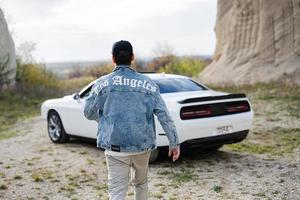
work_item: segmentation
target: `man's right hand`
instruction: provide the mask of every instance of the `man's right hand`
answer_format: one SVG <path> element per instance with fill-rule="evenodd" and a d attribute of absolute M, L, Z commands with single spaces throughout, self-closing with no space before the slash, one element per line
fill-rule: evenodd
<path fill-rule="evenodd" d="M 171 148 L 169 149 L 168 156 L 171 157 L 171 155 L 174 163 L 179 157 L 180 155 L 180 147 L 178 146 L 179 147 Z"/>

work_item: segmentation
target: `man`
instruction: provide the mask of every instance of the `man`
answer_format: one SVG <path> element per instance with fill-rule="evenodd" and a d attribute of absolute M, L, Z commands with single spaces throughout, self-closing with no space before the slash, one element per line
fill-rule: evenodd
<path fill-rule="evenodd" d="M 179 143 L 175 125 L 169 114 L 165 104 L 160 95 L 158 86 L 148 77 L 133 70 L 130 65 L 134 58 L 132 45 L 127 41 L 120 40 L 114 44 L 112 50 L 112 61 L 116 66 L 112 73 L 102 77 L 95 83 L 86 102 L 84 113 L 88 119 L 99 121 L 99 127 L 97 139 L 97 147 L 105 149 L 105 153 L 108 170 L 108 177 L 109 195 L 111 200 L 124 200 L 128 187 L 130 169 L 132 173 L 131 179 L 134 186 L 135 200 L 143 200 L 147 199 L 148 187 L 147 180 L 148 164 L 151 151 L 156 148 L 156 137 L 153 113 L 157 116 L 168 138 L 170 144 L 169 149 L 169 156 L 172 156 L 173 161 L 177 160 L 180 154 Z"/>

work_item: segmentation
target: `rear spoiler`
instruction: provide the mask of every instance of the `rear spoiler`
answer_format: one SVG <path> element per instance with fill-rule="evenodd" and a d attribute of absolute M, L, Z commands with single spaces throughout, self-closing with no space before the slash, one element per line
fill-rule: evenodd
<path fill-rule="evenodd" d="M 246 98 L 246 95 L 242 93 L 234 93 L 236 94 L 232 94 L 217 96 L 200 97 L 195 98 L 191 98 L 179 101 L 177 102 L 181 104 L 182 104 L 198 102 L 209 101 L 218 100 L 229 99 L 242 98 Z"/>

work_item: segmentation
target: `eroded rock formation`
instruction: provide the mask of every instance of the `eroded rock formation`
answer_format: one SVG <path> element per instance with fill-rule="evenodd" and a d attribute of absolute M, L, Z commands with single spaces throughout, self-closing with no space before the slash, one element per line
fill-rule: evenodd
<path fill-rule="evenodd" d="M 10 83 L 14 82 L 15 73 L 16 65 L 16 61 L 15 48 L 14 43 L 8 29 L 6 21 L 3 13 L 1 9 L 0 10 L 0 68 L 7 68 L 3 71 L 2 69 L 0 72 L 2 74 L 1 78 L 0 83 L 6 80 L 3 79 L 10 79 L 11 81 Z"/>
<path fill-rule="evenodd" d="M 213 61 L 199 76 L 202 82 L 221 85 L 224 84 L 250 84 L 258 82 L 266 82 L 277 81 L 292 82 L 300 84 L 300 0 L 218 0 L 218 11 L 215 29 L 217 41 Z"/>

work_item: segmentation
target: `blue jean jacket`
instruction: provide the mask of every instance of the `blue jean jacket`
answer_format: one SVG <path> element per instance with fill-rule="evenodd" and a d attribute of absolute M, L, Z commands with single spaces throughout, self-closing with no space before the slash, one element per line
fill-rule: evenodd
<path fill-rule="evenodd" d="M 84 109 L 84 114 L 87 119 L 99 121 L 98 127 L 97 146 L 109 150 L 123 152 L 138 152 L 156 149 L 156 137 L 154 119 L 154 113 L 157 117 L 168 138 L 171 148 L 177 147 L 179 142 L 175 125 L 160 94 L 158 86 L 148 77 L 142 74 L 136 72 L 128 66 L 124 65 L 118 65 L 112 73 L 102 77 L 95 83 L 86 101 Z"/>

